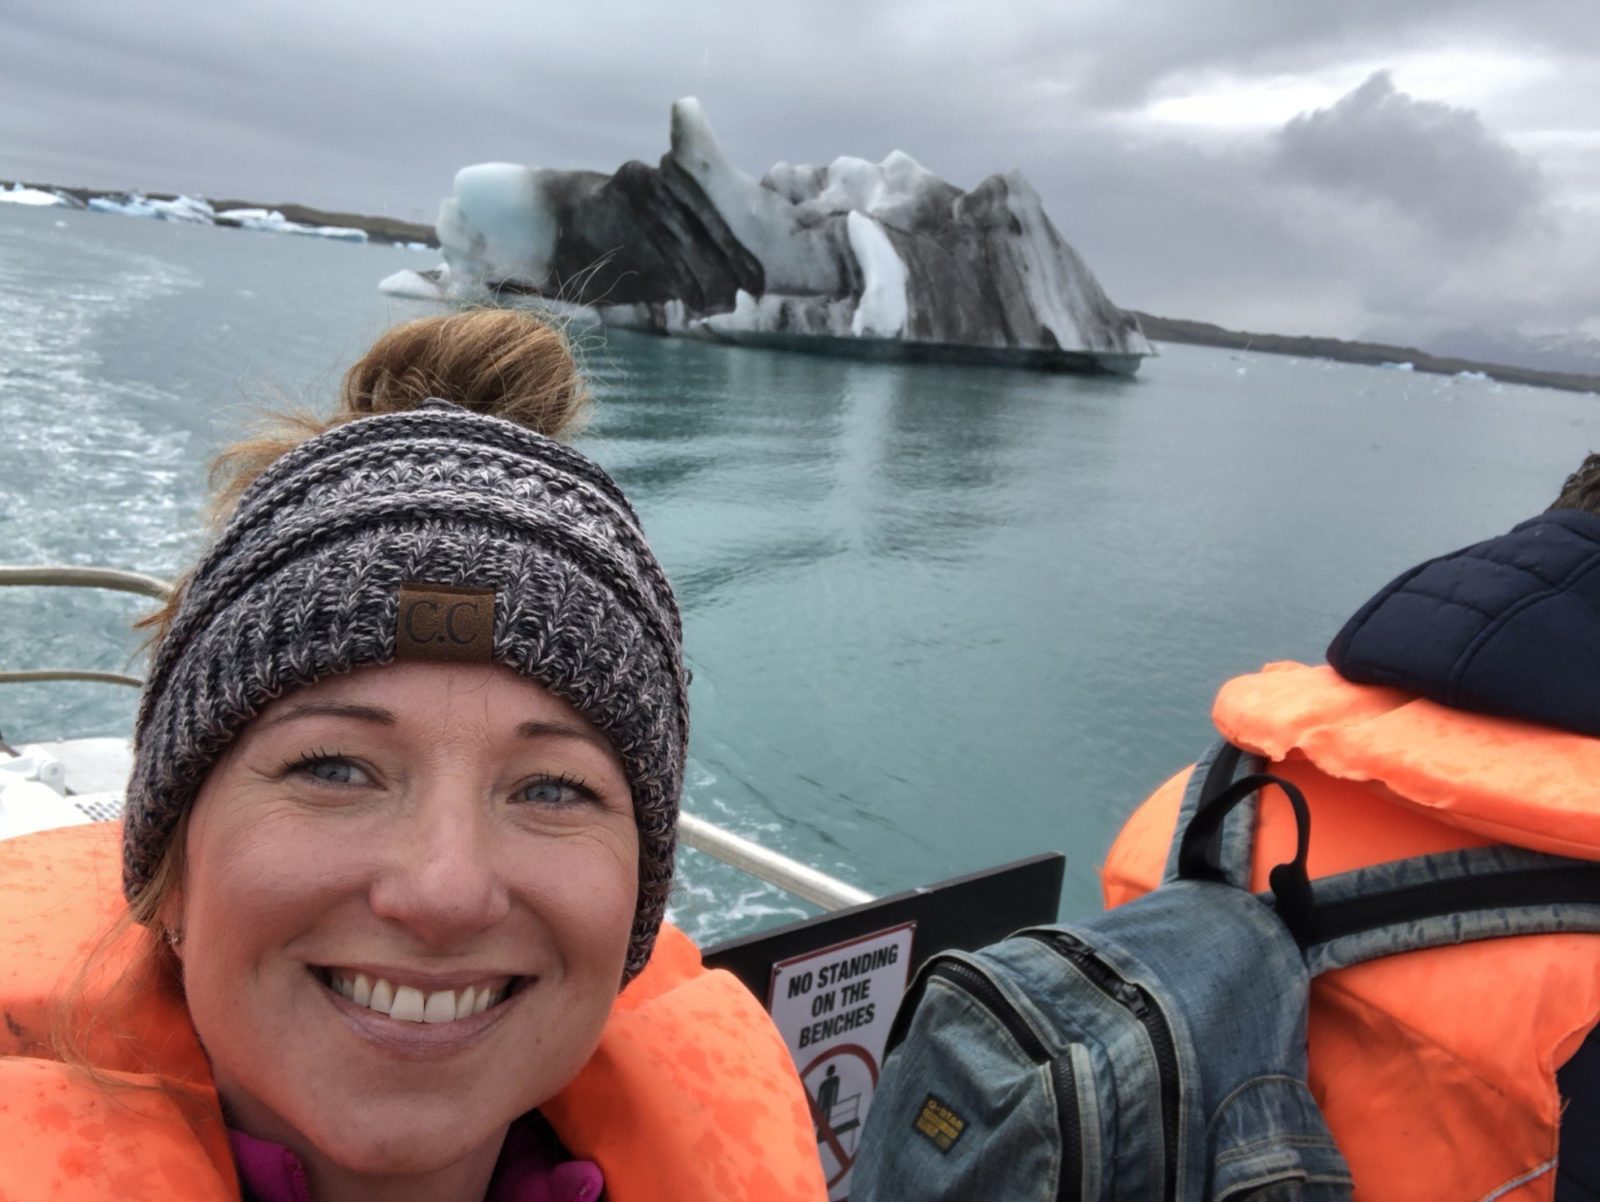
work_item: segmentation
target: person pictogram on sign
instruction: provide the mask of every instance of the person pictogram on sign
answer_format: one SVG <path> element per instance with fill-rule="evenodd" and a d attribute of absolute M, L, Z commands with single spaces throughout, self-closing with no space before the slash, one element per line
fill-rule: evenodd
<path fill-rule="evenodd" d="M 800 1072 L 812 1118 L 818 1148 L 829 1188 L 835 1197 L 842 1197 L 857 1154 L 861 1131 L 870 1109 L 872 1095 L 877 1083 L 878 1067 L 872 1053 L 858 1044 L 840 1043 L 818 1053 Z"/>
<path fill-rule="evenodd" d="M 815 1101 L 815 1110 L 818 1124 L 831 1121 L 831 1111 L 837 1103 L 840 1083 L 834 1066 L 829 1065 L 824 1079 L 818 1086 Z M 821 1138 L 819 1131 L 819 1143 Z"/>
<path fill-rule="evenodd" d="M 840 1138 L 860 1127 L 859 1109 L 860 1095 L 856 1094 L 841 1101 L 839 1097 L 841 1083 L 834 1065 L 829 1065 L 823 1080 L 818 1085 L 812 1108 L 818 1144 L 828 1143 L 841 1153 Z"/>

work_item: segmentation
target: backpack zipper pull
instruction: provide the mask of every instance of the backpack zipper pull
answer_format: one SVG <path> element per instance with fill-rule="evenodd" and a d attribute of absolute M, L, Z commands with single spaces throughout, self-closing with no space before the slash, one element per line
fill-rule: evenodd
<path fill-rule="evenodd" d="M 1066 933 L 1056 933 L 1051 936 L 1051 940 L 1067 955 L 1072 958 L 1082 957 L 1087 951 L 1086 947 L 1081 941 Z"/>

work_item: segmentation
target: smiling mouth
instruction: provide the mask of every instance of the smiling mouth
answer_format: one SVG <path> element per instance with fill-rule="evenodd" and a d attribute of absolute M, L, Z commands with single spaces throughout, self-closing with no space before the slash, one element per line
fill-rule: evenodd
<path fill-rule="evenodd" d="M 398 1021 L 415 1023 L 444 1024 L 482 1014 L 515 994 L 528 979 L 523 977 L 493 977 L 458 989 L 426 991 L 413 986 L 396 984 L 386 978 L 335 968 L 313 968 L 312 972 L 324 987 L 359 1006 Z"/>

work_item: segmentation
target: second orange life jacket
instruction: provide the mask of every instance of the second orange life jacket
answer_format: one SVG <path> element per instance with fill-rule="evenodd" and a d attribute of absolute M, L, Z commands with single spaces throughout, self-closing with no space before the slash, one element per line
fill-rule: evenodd
<path fill-rule="evenodd" d="M 1332 972 L 1313 981 L 1309 1025 L 1310 1085 L 1354 1175 L 1357 1199 L 1366 1202 L 1551 1202 L 1562 1107 L 1555 1076 L 1600 1020 L 1600 936 L 1551 933 L 1417 951 Z M 1350 684 L 1330 668 L 1279 663 L 1223 686 L 1214 708 L 1215 725 L 1232 742 L 1269 760 L 1269 771 L 1301 787 L 1314 816 L 1308 866 L 1313 878 L 1407 857 L 1502 842 L 1587 859 L 1600 859 L 1600 739 L 1445 707 L 1396 689 Z M 1188 772 L 1164 784 L 1126 823 L 1108 857 L 1101 876 L 1107 904 L 1113 906 L 1153 889 L 1161 880 Z M 1266 890 L 1269 868 L 1294 856 L 1295 822 L 1281 799 L 1261 805 L 1252 886 Z"/>

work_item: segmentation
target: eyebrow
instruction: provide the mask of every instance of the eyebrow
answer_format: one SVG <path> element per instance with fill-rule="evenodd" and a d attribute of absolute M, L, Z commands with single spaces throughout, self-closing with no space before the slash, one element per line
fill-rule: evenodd
<path fill-rule="evenodd" d="M 615 754 L 608 740 L 602 735 L 577 725 L 553 721 L 531 720 L 518 725 L 515 731 L 517 737 L 530 739 L 553 736 L 582 739 L 602 749 L 609 755 Z"/>
<path fill-rule="evenodd" d="M 339 702 L 302 702 L 264 723 L 263 730 L 297 720 L 319 717 L 334 717 L 366 722 L 391 728 L 398 724 L 396 715 L 381 707 Z M 578 738 L 594 745 L 610 755 L 616 754 L 609 741 L 602 735 L 578 725 L 555 721 L 531 720 L 518 724 L 514 733 L 518 738 L 533 739 L 548 737 Z"/>
<path fill-rule="evenodd" d="M 389 727 L 396 725 L 396 719 L 393 713 L 383 708 L 350 703 L 328 702 L 304 702 L 293 706 L 285 712 L 271 719 L 264 725 L 263 730 L 285 723 L 311 717 L 332 717 L 352 719 Z"/>

